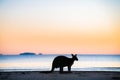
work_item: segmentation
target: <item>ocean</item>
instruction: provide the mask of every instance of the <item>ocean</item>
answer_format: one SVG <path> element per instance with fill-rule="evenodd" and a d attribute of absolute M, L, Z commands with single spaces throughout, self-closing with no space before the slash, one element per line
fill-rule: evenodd
<path fill-rule="evenodd" d="M 0 55 L 0 72 L 4 72 L 19 71 L 49 71 L 51 70 L 52 62 L 55 57 L 59 55 L 60 54 L 44 54 L 42 55 Z M 120 72 L 120 55 L 84 55 L 78 54 L 78 58 L 79 60 L 74 62 L 74 64 L 72 66 L 71 70 L 74 71 L 116 71 Z M 69 54 L 63 54 L 64 56 L 71 57 L 71 55 Z M 67 67 L 65 67 L 64 70 L 67 71 Z M 58 67 L 56 70 L 55 68 L 55 71 L 59 71 Z"/>

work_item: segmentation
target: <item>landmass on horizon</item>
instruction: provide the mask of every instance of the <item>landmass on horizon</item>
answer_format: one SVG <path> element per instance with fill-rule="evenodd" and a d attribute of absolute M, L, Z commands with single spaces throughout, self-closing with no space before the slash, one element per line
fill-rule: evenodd
<path fill-rule="evenodd" d="M 10 53 L 8 54 L 2 53 L 0 54 L 1 56 L 4 55 L 68 55 L 73 53 L 41 53 L 29 52 L 21 52 L 23 53 L 18 53 L 14 54 Z M 87 56 L 94 55 L 120 55 L 120 54 L 113 54 L 115 53 L 111 54 L 106 53 L 108 54 L 104 54 L 100 53 L 102 54 L 92 53 L 75 53 L 82 56 L 83 55 L 89 55 Z"/>

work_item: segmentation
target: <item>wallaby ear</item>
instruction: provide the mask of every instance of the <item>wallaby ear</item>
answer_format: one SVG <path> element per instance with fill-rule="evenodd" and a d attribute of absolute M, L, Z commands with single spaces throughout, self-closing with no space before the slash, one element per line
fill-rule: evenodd
<path fill-rule="evenodd" d="M 70 55 L 75 56 L 73 54 Z"/>

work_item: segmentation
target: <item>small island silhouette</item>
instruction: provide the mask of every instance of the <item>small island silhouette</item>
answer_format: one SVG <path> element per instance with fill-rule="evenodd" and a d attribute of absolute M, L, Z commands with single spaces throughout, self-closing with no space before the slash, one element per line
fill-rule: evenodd
<path fill-rule="evenodd" d="M 18 54 L 20 55 L 37 55 L 35 53 L 31 52 L 25 52 L 23 53 Z"/>

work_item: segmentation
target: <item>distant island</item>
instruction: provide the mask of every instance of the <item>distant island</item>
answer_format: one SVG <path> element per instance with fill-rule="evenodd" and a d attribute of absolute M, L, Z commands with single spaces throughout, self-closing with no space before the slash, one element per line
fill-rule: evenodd
<path fill-rule="evenodd" d="M 20 55 L 37 55 L 35 53 L 31 52 L 23 52 L 25 53 L 20 53 Z"/>
<path fill-rule="evenodd" d="M 37 54 L 40 55 L 42 55 L 42 53 Z"/>

